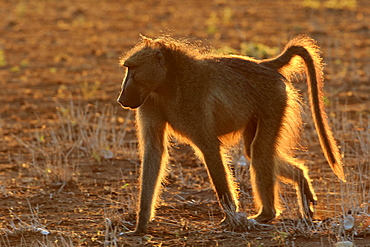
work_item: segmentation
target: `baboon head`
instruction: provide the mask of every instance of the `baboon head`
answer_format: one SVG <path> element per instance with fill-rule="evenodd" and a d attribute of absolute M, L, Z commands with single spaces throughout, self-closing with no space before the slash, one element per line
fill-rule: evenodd
<path fill-rule="evenodd" d="M 166 73 L 165 58 L 164 58 L 161 45 L 150 39 L 143 38 L 143 42 L 137 46 L 121 60 L 121 65 L 127 68 L 126 76 L 123 82 L 121 92 L 118 98 L 118 102 L 121 106 L 133 109 L 138 107 L 143 104 L 150 94 L 161 86 L 166 78 Z"/>

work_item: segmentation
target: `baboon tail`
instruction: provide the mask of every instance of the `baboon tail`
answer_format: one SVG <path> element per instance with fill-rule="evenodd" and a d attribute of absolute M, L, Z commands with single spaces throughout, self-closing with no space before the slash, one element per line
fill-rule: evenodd
<path fill-rule="evenodd" d="M 298 56 L 304 60 L 306 69 L 309 94 L 309 98 L 311 110 L 315 125 L 315 127 L 319 137 L 321 147 L 326 158 L 334 173 L 343 181 L 345 180 L 340 153 L 327 120 L 327 116 L 324 110 L 323 95 L 323 80 L 322 61 L 319 48 L 314 40 L 304 35 L 300 35 L 292 39 L 286 46 L 284 51 L 278 57 L 262 61 L 261 64 L 274 68 L 278 70 L 282 69 L 289 64 L 293 57 Z"/>

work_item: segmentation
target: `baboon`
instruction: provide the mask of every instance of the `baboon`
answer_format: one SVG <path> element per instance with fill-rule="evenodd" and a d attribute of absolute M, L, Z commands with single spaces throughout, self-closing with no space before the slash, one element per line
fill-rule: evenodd
<path fill-rule="evenodd" d="M 121 65 L 127 69 L 118 101 L 125 108 L 137 109 L 136 116 L 139 144 L 142 162 L 140 181 L 140 198 L 137 223 L 134 233 L 145 233 L 150 219 L 154 214 L 156 201 L 159 193 L 168 157 L 168 136 L 174 136 L 179 140 L 191 144 L 200 158 L 205 164 L 221 206 L 227 212 L 225 220 L 239 210 L 237 188 L 225 157 L 225 150 L 243 138 L 246 156 L 251 162 L 250 173 L 255 202 L 258 212 L 254 217 L 258 222 L 269 222 L 280 213 L 277 179 L 295 185 L 301 211 L 303 217 L 312 217 L 316 200 L 307 172 L 307 168 L 294 158 L 294 150 L 299 138 L 301 126 L 301 97 L 293 86 L 293 78 L 300 68 L 305 69 L 308 86 L 310 105 L 315 125 L 324 155 L 335 174 L 344 181 L 341 157 L 328 124 L 323 102 L 323 74 L 319 48 L 313 39 L 301 34 L 290 41 L 281 54 L 271 59 L 259 60 L 243 56 L 219 55 L 201 51 L 187 42 L 167 37 L 153 39 L 142 36 L 140 42 L 122 58 Z"/>

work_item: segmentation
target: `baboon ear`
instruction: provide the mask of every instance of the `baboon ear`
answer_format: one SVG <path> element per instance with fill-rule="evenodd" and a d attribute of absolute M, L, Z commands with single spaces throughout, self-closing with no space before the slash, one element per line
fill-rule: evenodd
<path fill-rule="evenodd" d="M 165 59 L 161 51 L 159 51 L 155 54 L 157 55 L 155 56 L 158 63 L 162 68 L 165 64 Z"/>

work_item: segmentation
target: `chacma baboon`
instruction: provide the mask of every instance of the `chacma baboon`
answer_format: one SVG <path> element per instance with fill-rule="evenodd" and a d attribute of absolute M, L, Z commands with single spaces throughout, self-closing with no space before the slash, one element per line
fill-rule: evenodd
<path fill-rule="evenodd" d="M 306 71 L 311 109 L 321 146 L 327 160 L 335 174 L 344 181 L 341 157 L 328 124 L 323 103 L 323 75 L 319 48 L 311 38 L 302 35 L 292 39 L 281 54 L 274 59 L 260 60 L 242 56 L 217 55 L 203 52 L 185 42 L 167 38 L 151 39 L 143 36 L 141 42 L 123 57 L 120 64 L 128 69 L 118 101 L 122 106 L 134 109 L 138 107 L 136 117 L 142 162 L 140 196 L 140 205 L 135 233 L 147 232 L 147 225 L 154 212 L 155 205 L 160 189 L 168 156 L 168 136 L 172 135 L 181 140 L 191 144 L 206 166 L 222 208 L 228 212 L 238 212 L 238 198 L 236 186 L 224 156 L 225 148 L 236 143 L 243 137 L 246 155 L 251 161 L 251 181 L 258 213 L 254 218 L 261 223 L 274 219 L 280 210 L 279 203 L 277 178 L 295 185 L 302 214 L 306 217 L 312 217 L 316 197 L 310 183 L 306 168 L 293 157 L 293 150 L 299 138 L 301 123 L 300 96 L 292 84 L 292 78 L 303 64 Z"/>

